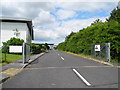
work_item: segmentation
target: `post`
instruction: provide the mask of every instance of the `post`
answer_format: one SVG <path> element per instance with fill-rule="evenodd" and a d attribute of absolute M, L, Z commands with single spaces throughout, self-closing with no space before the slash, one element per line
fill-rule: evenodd
<path fill-rule="evenodd" d="M 106 43 L 106 49 L 107 61 L 110 62 L 110 43 Z"/>
<path fill-rule="evenodd" d="M 7 59 L 6 55 L 7 51 L 7 45 L 3 46 L 5 47 L 5 53 L 4 51 L 5 56 L 4 54 L 5 61 L 6 63 L 6 57 Z"/>
<path fill-rule="evenodd" d="M 25 43 L 23 43 L 23 47 L 21 48 L 23 48 L 22 52 L 23 56 L 23 64 L 25 64 Z"/>

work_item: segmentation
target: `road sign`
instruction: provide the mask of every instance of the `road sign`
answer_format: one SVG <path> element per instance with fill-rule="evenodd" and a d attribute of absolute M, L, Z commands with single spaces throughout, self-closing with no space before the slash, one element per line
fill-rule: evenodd
<path fill-rule="evenodd" d="M 22 46 L 9 46 L 9 52 L 12 53 L 22 53 Z"/>
<path fill-rule="evenodd" d="M 95 51 L 100 51 L 100 45 L 95 45 Z"/>

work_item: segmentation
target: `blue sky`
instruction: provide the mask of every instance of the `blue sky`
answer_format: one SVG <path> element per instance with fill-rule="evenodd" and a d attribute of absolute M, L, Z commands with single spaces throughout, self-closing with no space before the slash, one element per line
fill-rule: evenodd
<path fill-rule="evenodd" d="M 72 31 L 74 32 L 78 32 L 80 29 L 85 28 L 91 24 L 91 23 L 97 19 L 101 19 L 103 21 L 110 16 L 110 12 L 118 5 L 118 0 L 114 1 L 114 2 L 111 0 L 111 2 L 105 2 L 105 0 L 102 2 L 99 1 L 101 0 L 94 0 L 94 2 L 80 2 L 80 0 L 79 0 L 76 2 L 67 2 L 69 1 L 62 2 L 56 1 L 58 2 L 33 2 L 35 1 L 29 2 L 10 2 L 6 0 L 6 2 L 2 2 L 1 8 L 2 8 L 1 16 L 18 17 L 27 18 L 32 19 L 34 27 L 34 36 L 35 40 L 32 42 L 37 43 L 45 43 L 43 42 L 53 43 L 57 44 L 63 41 L 64 41 L 65 37 L 71 33 Z M 19 8 L 18 5 L 21 5 Z"/>

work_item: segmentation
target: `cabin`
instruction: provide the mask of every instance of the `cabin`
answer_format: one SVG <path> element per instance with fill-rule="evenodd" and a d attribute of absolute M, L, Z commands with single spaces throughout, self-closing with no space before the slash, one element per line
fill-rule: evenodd
<path fill-rule="evenodd" d="M 25 43 L 32 43 L 30 42 L 34 39 L 33 36 L 33 29 L 32 20 L 30 19 L 21 18 L 7 17 L 0 17 L 0 29 L 1 27 L 0 34 L 0 46 L 2 46 L 2 42 L 6 42 L 8 40 L 13 37 L 23 39 Z"/>

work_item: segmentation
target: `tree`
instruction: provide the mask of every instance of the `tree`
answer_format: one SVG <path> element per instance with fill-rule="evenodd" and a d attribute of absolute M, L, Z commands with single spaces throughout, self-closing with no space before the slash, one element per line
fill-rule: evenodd
<path fill-rule="evenodd" d="M 41 46 L 40 45 L 36 45 L 33 43 L 31 43 L 30 46 L 31 46 L 31 50 L 33 54 L 38 54 L 42 52 L 41 50 Z"/>
<path fill-rule="evenodd" d="M 9 45 L 22 45 L 24 41 L 23 39 L 16 38 L 12 37 L 14 38 L 9 38 L 11 39 L 5 42 L 3 42 L 3 46 L 4 44 Z"/>
<path fill-rule="evenodd" d="M 103 22 L 99 19 L 95 20 L 92 24 L 91 22 L 91 25 L 97 24 L 95 23 Z"/>
<path fill-rule="evenodd" d="M 47 43 L 45 43 L 44 48 L 45 50 L 49 50 L 50 48 Z"/>
<path fill-rule="evenodd" d="M 112 11 L 110 14 L 111 15 L 108 20 L 109 21 L 114 20 L 120 23 L 120 8 L 116 7 L 118 8 L 116 8 L 113 10 Z"/>
<path fill-rule="evenodd" d="M 9 45 L 22 45 L 24 41 L 23 39 L 16 38 L 12 37 L 14 38 L 9 38 L 11 39 L 5 42 L 3 42 L 2 51 L 4 53 L 9 53 Z"/>
<path fill-rule="evenodd" d="M 70 35 L 66 36 L 65 41 L 66 41 L 72 36 L 76 33 L 72 32 L 71 31 Z"/>

